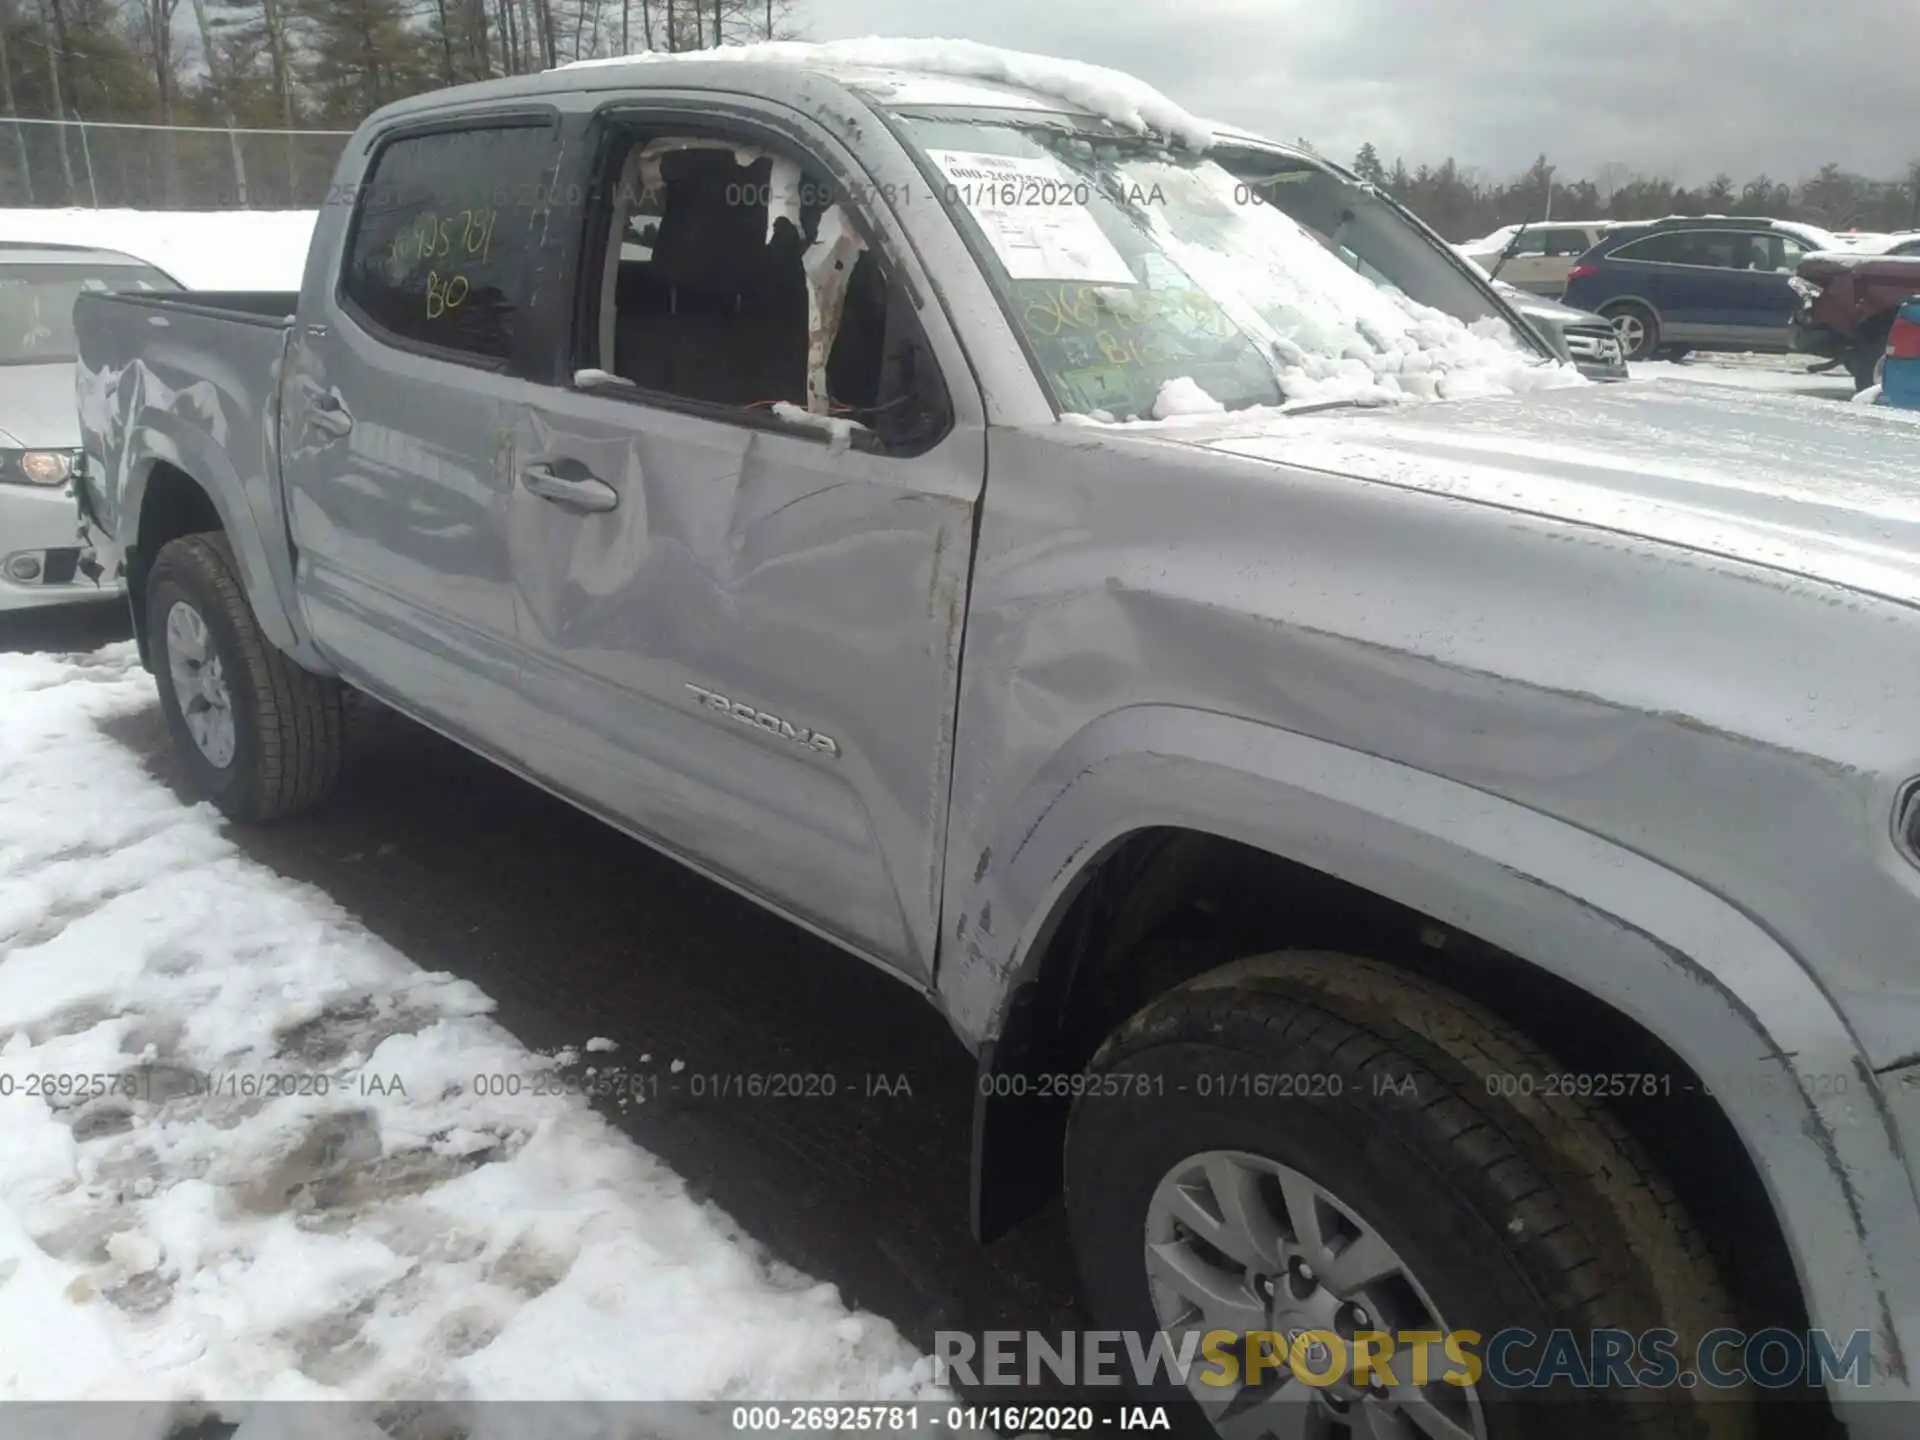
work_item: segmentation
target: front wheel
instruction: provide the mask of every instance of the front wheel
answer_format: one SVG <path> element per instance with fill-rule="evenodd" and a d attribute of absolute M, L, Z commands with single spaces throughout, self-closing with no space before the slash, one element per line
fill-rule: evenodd
<path fill-rule="evenodd" d="M 227 536 L 213 532 L 180 537 L 166 544 L 154 559 L 146 584 L 146 624 L 166 722 L 196 789 L 232 818 L 254 822 L 279 818 L 317 802 L 333 789 L 343 763 L 341 685 L 301 669 L 264 638 L 243 590 Z"/>
<path fill-rule="evenodd" d="M 1614 329 L 1622 348 L 1623 358 L 1632 363 L 1653 359 L 1661 344 L 1659 320 L 1649 309 L 1636 303 L 1626 302 L 1606 309 L 1602 313 Z"/>
<path fill-rule="evenodd" d="M 1180 1349 L 1187 1336 L 1201 1361 L 1183 1378 L 1152 1387 L 1219 1434 L 1448 1440 L 1571 1440 L 1574 1436 L 1730 1440 L 1751 1434 L 1752 1408 L 1745 1394 L 1696 1390 L 1688 1374 L 1699 1339 L 1728 1320 L 1730 1305 L 1688 1217 L 1638 1148 L 1598 1104 L 1555 1091 L 1552 1064 L 1513 1029 L 1451 992 L 1371 960 L 1300 952 L 1245 960 L 1164 995 L 1123 1026 L 1098 1054 L 1070 1121 L 1065 1161 L 1067 1212 L 1084 1295 L 1099 1325 Z M 1675 1371 L 1663 1388 L 1525 1389 L 1515 1377 L 1545 1364 L 1548 1344 L 1570 1346 L 1584 1359 L 1615 1340 L 1672 1330 Z M 1496 1361 L 1491 1341 L 1505 1331 L 1533 1337 L 1507 1341 Z"/>

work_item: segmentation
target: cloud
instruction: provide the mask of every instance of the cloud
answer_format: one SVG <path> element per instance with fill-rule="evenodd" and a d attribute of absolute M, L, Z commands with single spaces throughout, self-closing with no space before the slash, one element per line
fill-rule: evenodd
<path fill-rule="evenodd" d="M 1828 160 L 1868 175 L 1897 179 L 1920 151 L 1911 113 L 1920 55 L 1920 6 L 1913 0 L 1850 0 L 1842 7 L 1799 0 L 1612 0 L 1564 7 L 1523 0 L 1046 0 L 806 0 L 798 9 L 811 39 L 877 34 L 957 37 L 1088 60 L 1140 75 L 1192 110 L 1288 140 L 1303 135 L 1326 152 L 1346 159 L 1368 139 L 1387 157 L 1435 163 L 1447 156 L 1499 178 L 1518 173 L 1544 151 L 1566 178 L 1594 175 L 1604 163 L 1696 184 L 1724 169 L 1741 182 L 1764 171 L 1779 179 L 1803 179 Z"/>

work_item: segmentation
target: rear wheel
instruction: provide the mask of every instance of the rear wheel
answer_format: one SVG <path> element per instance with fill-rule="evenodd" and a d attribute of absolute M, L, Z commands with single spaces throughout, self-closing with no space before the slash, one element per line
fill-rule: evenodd
<path fill-rule="evenodd" d="M 1624 357 L 1627 361 L 1637 362 L 1652 359 L 1660 346 L 1660 324 L 1653 312 L 1637 302 L 1623 302 L 1605 308 L 1601 313 L 1612 325 L 1620 341 Z"/>
<path fill-rule="evenodd" d="M 1344 1440 L 1548 1440 L 1627 1435 L 1646 1440 L 1732 1440 L 1752 1434 L 1748 1397 L 1672 1384 L 1660 1389 L 1502 1390 L 1506 1370 L 1475 1375 L 1444 1342 L 1425 1342 L 1419 1358 L 1404 1337 L 1420 1332 L 1479 1332 L 1462 1351 L 1487 1360 L 1497 1332 L 1566 1333 L 1581 1356 L 1593 1356 L 1596 1331 L 1675 1331 L 1677 1370 L 1688 1370 L 1695 1343 L 1731 1314 L 1723 1289 L 1687 1216 L 1645 1157 L 1600 1105 L 1552 1090 L 1553 1063 L 1515 1030 L 1451 992 L 1369 960 L 1316 952 L 1244 960 L 1165 995 L 1133 1018 L 1102 1047 L 1071 1117 L 1066 1154 L 1066 1205 L 1084 1294 L 1099 1326 L 1150 1336 L 1164 1331 L 1177 1352 L 1187 1334 L 1267 1332 L 1266 1353 L 1285 1355 L 1254 1378 L 1244 1359 L 1232 1376 L 1205 1361 L 1159 1393 L 1222 1436 L 1340 1437 Z M 1396 1343 L 1369 1342 L 1377 1366 L 1364 1376 L 1353 1365 L 1359 1333 L 1384 1331 Z M 1504 1353 L 1511 1365 L 1539 1365 L 1542 1346 L 1523 1343 Z"/>
<path fill-rule="evenodd" d="M 245 596 L 227 536 L 214 532 L 181 537 L 166 544 L 154 559 L 146 585 L 148 628 L 165 720 L 196 788 L 232 818 L 253 821 L 275 819 L 314 804 L 331 791 L 340 773 L 343 746 L 341 688 L 338 682 L 304 671 L 265 640 Z"/>

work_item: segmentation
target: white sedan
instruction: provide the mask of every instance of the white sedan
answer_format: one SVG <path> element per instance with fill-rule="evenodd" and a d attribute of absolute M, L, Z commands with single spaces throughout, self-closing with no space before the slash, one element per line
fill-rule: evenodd
<path fill-rule="evenodd" d="M 72 319 L 74 300 L 83 290 L 178 290 L 183 287 L 163 272 L 131 256 L 106 250 L 70 246 L 0 243 L 0 612 L 119 596 L 119 583 L 97 584 L 79 571 L 78 519 L 72 491 L 72 465 L 80 443 L 75 394 L 76 345 Z"/>

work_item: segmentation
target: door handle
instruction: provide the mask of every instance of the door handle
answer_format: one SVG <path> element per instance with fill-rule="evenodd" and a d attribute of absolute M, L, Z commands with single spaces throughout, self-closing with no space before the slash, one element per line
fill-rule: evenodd
<path fill-rule="evenodd" d="M 353 418 L 336 390 L 331 390 L 316 397 L 308 411 L 308 422 L 312 427 L 333 438 L 343 438 L 353 429 Z"/>
<path fill-rule="evenodd" d="M 618 505 L 619 495 L 609 484 L 589 474 L 573 477 L 562 475 L 545 463 L 533 463 L 522 471 L 522 484 L 530 493 L 563 507 L 585 513 L 599 513 L 613 510 Z"/>

